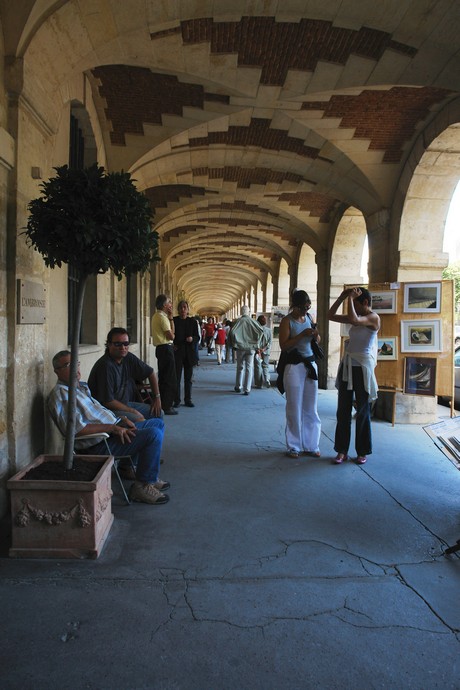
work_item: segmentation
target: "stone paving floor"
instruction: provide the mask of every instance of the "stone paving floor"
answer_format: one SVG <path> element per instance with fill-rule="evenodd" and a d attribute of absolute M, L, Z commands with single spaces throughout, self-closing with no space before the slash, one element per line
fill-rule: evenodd
<path fill-rule="evenodd" d="M 7 558 L 7 521 L 3 521 L 0 560 L 0 596 L 1 606 L 0 687 L 4 690 L 112 690 L 277 690 L 456 689 L 460 688 L 460 558 L 442 555 L 445 547 L 460 537 L 460 474 L 420 427 L 373 422 L 374 452 L 366 465 L 332 465 L 336 391 L 319 391 L 319 409 L 322 422 L 321 458 L 288 459 L 284 454 L 284 399 L 274 390 L 253 390 L 248 398 L 233 392 L 235 366 L 217 366 L 215 358 L 203 356 L 194 382 L 194 409 L 181 407 L 178 416 L 166 418 L 163 477 L 171 482 L 171 501 L 164 506 L 124 505 L 119 488 L 114 481 L 114 527 L 98 561 L 15 560 Z"/>

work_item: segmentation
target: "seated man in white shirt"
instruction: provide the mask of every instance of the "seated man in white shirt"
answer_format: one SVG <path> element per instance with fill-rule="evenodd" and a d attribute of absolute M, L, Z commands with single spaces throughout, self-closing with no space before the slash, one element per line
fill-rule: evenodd
<path fill-rule="evenodd" d="M 170 487 L 170 483 L 159 479 L 160 456 L 164 432 L 163 419 L 155 418 L 133 423 L 125 417 L 118 417 L 92 397 L 87 384 L 80 381 L 80 371 L 78 366 L 77 375 L 78 380 L 76 392 L 76 451 L 92 455 L 107 454 L 105 442 L 94 444 L 94 439 L 85 439 L 85 435 L 105 432 L 109 434 L 107 441 L 110 450 L 114 456 L 128 455 L 137 456 L 136 480 L 132 484 L 129 495 L 130 500 L 152 504 L 166 503 L 170 497 L 162 493 Z M 58 379 L 47 400 L 49 410 L 61 433 L 65 435 L 68 418 L 68 401 L 71 353 L 66 349 L 57 353 L 53 358 L 53 367 Z"/>

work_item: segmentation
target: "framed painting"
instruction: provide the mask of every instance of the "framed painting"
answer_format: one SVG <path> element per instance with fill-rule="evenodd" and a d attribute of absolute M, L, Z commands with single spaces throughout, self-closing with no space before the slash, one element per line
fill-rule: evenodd
<path fill-rule="evenodd" d="M 435 396 L 436 368 L 436 358 L 414 357 L 405 357 L 404 393 L 409 394 L 431 396 Z"/>
<path fill-rule="evenodd" d="M 417 352 L 421 353 L 438 352 L 442 351 L 441 332 L 441 319 L 435 319 L 433 320 L 415 320 L 401 321 L 401 352 Z"/>
<path fill-rule="evenodd" d="M 278 325 L 281 321 L 283 317 L 287 315 L 289 311 L 289 307 L 285 307 L 273 306 L 271 312 L 271 323 L 274 325 Z"/>
<path fill-rule="evenodd" d="M 398 356 L 397 343 L 397 337 L 378 337 L 378 347 L 377 360 L 380 361 L 397 360 Z"/>
<path fill-rule="evenodd" d="M 437 313 L 441 312 L 441 282 L 434 282 L 432 283 L 406 283 L 404 287 L 404 301 L 403 312 L 408 313 L 430 312 Z"/>
<path fill-rule="evenodd" d="M 279 336 L 279 325 L 281 321 L 289 312 L 289 308 L 285 307 L 273 306 L 271 311 L 271 315 L 270 320 L 271 321 L 270 325 L 272 329 L 272 336 L 274 340 L 278 340 Z"/>
<path fill-rule="evenodd" d="M 391 290 L 389 291 L 371 291 L 372 301 L 372 308 L 376 313 L 381 314 L 392 314 L 396 313 L 396 291 Z"/>

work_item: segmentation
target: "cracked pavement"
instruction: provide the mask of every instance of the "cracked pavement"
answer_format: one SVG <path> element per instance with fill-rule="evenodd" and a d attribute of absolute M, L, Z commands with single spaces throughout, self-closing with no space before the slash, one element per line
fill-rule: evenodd
<path fill-rule="evenodd" d="M 319 391 L 319 410 L 322 421 L 321 459 L 284 457 L 284 400 L 275 390 L 253 390 L 248 398 L 233 393 L 234 365 L 216 366 L 214 359 L 203 361 L 195 376 L 193 409 L 181 407 L 178 417 L 166 418 L 163 477 L 171 482 L 171 501 L 164 506 L 124 505 L 118 485 L 114 484 L 114 527 L 98 561 L 13 560 L 7 558 L 7 521 L 3 521 L 0 566 L 0 596 L 2 615 L 2 644 L 0 648 L 0 683 L 3 690 L 106 689 L 216 690 L 327 689 L 458 689 L 460 685 L 460 559 L 457 554 L 446 557 L 442 551 L 460 537 L 460 474 L 420 427 L 373 421 L 374 451 L 365 467 L 332 465 L 336 391 Z"/>

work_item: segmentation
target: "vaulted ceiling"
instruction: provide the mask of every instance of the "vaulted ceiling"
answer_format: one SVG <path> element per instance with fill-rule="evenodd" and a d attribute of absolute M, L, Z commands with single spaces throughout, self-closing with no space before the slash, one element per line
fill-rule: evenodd
<path fill-rule="evenodd" d="M 105 147 L 108 168 L 130 170 L 154 208 L 164 270 L 177 287 L 187 295 L 195 311 L 224 313 L 249 287 L 277 276 L 281 258 L 293 266 L 304 242 L 317 253 L 330 251 L 338 219 L 349 206 L 368 216 L 391 207 L 402 167 L 417 135 L 460 91 L 460 4 L 455 0 L 328 0 L 272 0 L 250 3 L 242 0 L 161 2 L 154 0 L 98 0 L 24 1 L 12 3 L 0 2 L 6 45 L 11 54 L 22 55 L 46 92 L 62 95 L 66 85 L 83 73 L 90 84 Z"/>

